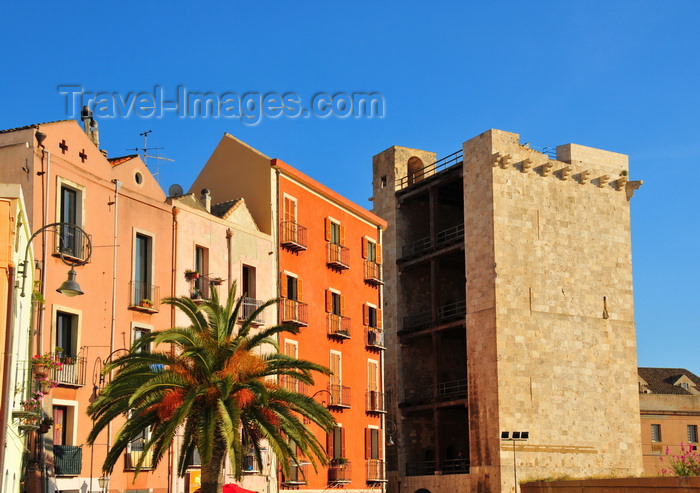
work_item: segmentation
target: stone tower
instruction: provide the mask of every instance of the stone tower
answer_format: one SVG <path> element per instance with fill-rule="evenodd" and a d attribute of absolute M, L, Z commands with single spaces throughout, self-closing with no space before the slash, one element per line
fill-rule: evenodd
<path fill-rule="evenodd" d="M 385 259 L 384 324 L 387 338 L 386 387 L 392 396 L 387 420 L 396 424 L 395 447 L 387 449 L 390 492 L 411 493 L 423 487 L 432 493 L 460 491 L 511 492 L 516 480 L 557 476 L 632 475 L 642 473 L 631 257 L 629 199 L 641 183 L 628 181 L 628 161 L 625 155 L 572 144 L 557 147 L 556 159 L 519 144 L 519 135 L 491 129 L 463 144 L 463 150 L 436 162 L 432 153 L 394 146 L 373 158 L 374 212 L 390 223 L 384 235 Z M 528 440 L 512 442 L 500 439 L 503 432 L 528 432 Z"/>

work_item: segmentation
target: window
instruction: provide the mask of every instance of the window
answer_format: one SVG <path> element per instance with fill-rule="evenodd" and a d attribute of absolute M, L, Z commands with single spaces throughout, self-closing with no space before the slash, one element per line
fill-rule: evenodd
<path fill-rule="evenodd" d="M 61 311 L 56 311 L 55 336 L 55 346 L 62 349 L 56 352 L 61 352 L 60 356 L 64 358 L 71 358 L 77 356 L 78 345 L 77 341 L 78 321 L 78 315 Z"/>
<path fill-rule="evenodd" d="M 141 299 L 146 299 L 153 300 L 155 296 L 152 281 L 153 250 L 152 245 L 153 241 L 152 237 L 141 233 L 136 233 L 135 238 L 134 250 L 133 297 L 133 304 L 138 305 Z"/>
<path fill-rule="evenodd" d="M 242 296 L 254 299 L 256 298 L 256 270 L 254 266 L 243 265 L 242 270 Z"/>
<path fill-rule="evenodd" d="M 327 453 L 330 459 L 338 459 L 345 458 L 345 429 L 341 426 L 337 426 L 327 435 Z"/>
<path fill-rule="evenodd" d="M 379 330 L 382 326 L 381 321 L 381 310 L 380 310 L 373 306 L 366 303 L 363 307 L 363 324 L 368 327 Z"/>
<path fill-rule="evenodd" d="M 698 429 L 697 425 L 688 425 L 687 428 L 688 442 L 695 443 L 699 442 L 698 441 Z"/>
<path fill-rule="evenodd" d="M 295 198 L 291 197 L 285 195 L 283 202 L 283 220 L 286 222 L 297 223 L 297 202 Z"/>
<path fill-rule="evenodd" d="M 330 367 L 331 373 L 330 377 L 331 387 L 340 387 L 342 384 L 342 353 L 335 351 L 330 351 Z"/>
<path fill-rule="evenodd" d="M 379 362 L 376 360 L 369 359 L 367 365 L 367 394 L 366 411 L 369 412 L 384 412 L 384 396 L 382 392 L 380 392 L 380 383 Z"/>
<path fill-rule="evenodd" d="M 193 298 L 202 298 L 207 299 L 209 298 L 208 287 L 208 283 L 206 277 L 209 273 L 208 262 L 208 249 L 201 246 L 195 246 L 195 270 L 200 273 L 200 277 L 194 280 Z"/>
<path fill-rule="evenodd" d="M 280 375 L 280 381 L 281 385 L 286 389 L 295 392 L 299 392 L 302 385 L 299 381 L 287 375 Z M 285 339 L 283 347 L 283 354 L 290 357 L 294 358 L 298 358 L 298 342 L 290 339 Z"/>
<path fill-rule="evenodd" d="M 373 240 L 363 236 L 362 241 L 362 256 L 365 260 L 365 281 L 374 284 L 382 284 L 381 269 L 381 246 Z"/>
<path fill-rule="evenodd" d="M 327 263 L 334 268 L 342 270 L 349 268 L 349 250 L 345 245 L 345 228 L 337 221 L 329 217 L 325 218 L 325 239 L 327 242 L 328 254 Z"/>
<path fill-rule="evenodd" d="M 135 327 L 133 335 L 134 339 L 133 342 L 135 343 L 140 340 L 144 336 L 151 332 L 149 329 L 141 327 Z M 151 350 L 150 343 L 140 348 L 140 352 L 150 352 Z"/>
<path fill-rule="evenodd" d="M 53 408 L 54 429 L 53 440 L 54 445 L 68 445 L 67 433 L 68 429 L 68 406 L 54 405 Z"/>
<path fill-rule="evenodd" d="M 306 326 L 308 322 L 308 306 L 302 302 L 302 281 L 293 274 L 285 272 L 281 274 L 280 283 L 280 295 L 281 299 L 280 307 L 282 318 L 282 322 L 293 323 L 302 326 Z"/>
<path fill-rule="evenodd" d="M 687 382 L 681 382 L 680 384 L 681 388 L 682 388 L 687 391 L 690 391 L 690 384 Z"/>
<path fill-rule="evenodd" d="M 339 223 L 331 221 L 330 226 L 330 242 L 336 245 L 342 245 L 341 234 L 341 226 Z"/>
<path fill-rule="evenodd" d="M 83 192 L 77 185 L 71 186 L 59 178 L 60 186 L 58 191 L 57 204 L 58 213 L 57 221 L 68 223 L 71 225 L 82 226 L 82 202 Z M 65 255 L 82 259 L 84 254 L 82 240 L 82 235 L 72 226 L 63 226 L 59 229 L 57 251 Z"/>
<path fill-rule="evenodd" d="M 381 449 L 381 439 L 380 430 L 376 428 L 365 428 L 365 458 L 369 460 L 379 460 L 382 458 Z"/>
<path fill-rule="evenodd" d="M 307 246 L 307 229 L 303 226 L 299 225 L 297 221 L 297 200 L 285 194 L 283 201 L 283 210 L 282 219 L 280 225 L 280 238 L 282 246 L 294 251 L 306 250 Z"/>
<path fill-rule="evenodd" d="M 53 371 L 51 378 L 60 384 L 75 385 L 84 385 L 85 381 L 84 372 L 81 372 L 79 355 L 80 349 L 80 312 L 66 307 L 54 305 L 53 310 L 53 330 L 52 337 L 56 354 L 61 360 L 63 367 L 61 371 Z"/>
<path fill-rule="evenodd" d="M 651 441 L 654 442 L 661 442 L 661 425 L 659 424 L 651 424 Z"/>

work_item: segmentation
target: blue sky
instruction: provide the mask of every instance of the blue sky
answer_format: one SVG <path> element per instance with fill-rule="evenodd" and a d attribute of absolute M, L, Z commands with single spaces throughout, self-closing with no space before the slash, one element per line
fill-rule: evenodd
<path fill-rule="evenodd" d="M 166 190 L 173 182 L 188 187 L 224 132 L 229 132 L 272 157 L 280 158 L 365 207 L 371 207 L 371 156 L 394 144 L 435 151 L 440 157 L 459 149 L 464 141 L 492 127 L 521 134 L 521 141 L 549 147 L 572 142 L 630 155 L 630 178 L 645 180 L 632 201 L 632 228 L 639 366 L 685 367 L 700 375 L 699 336 L 698 194 L 692 178 L 698 166 L 692 158 L 700 153 L 700 66 L 699 3 L 695 1 L 562 1 L 425 2 L 199 2 L 195 5 L 183 2 L 94 2 L 68 5 L 51 2 L 14 3 L 4 6 L 0 22 L 0 129 L 66 118 L 66 96 L 59 94 L 58 86 L 78 86 L 89 92 L 152 93 L 157 85 L 172 99 L 181 85 L 190 92 L 235 93 L 297 93 L 305 103 L 316 93 L 379 92 L 385 100 L 384 118 L 292 117 L 264 118 L 255 126 L 234 118 L 180 118 L 173 112 L 147 119 L 134 116 L 99 119 L 102 145 L 113 156 L 128 154 L 127 148 L 143 147 L 141 132 L 152 129 L 148 146 L 163 147 L 159 155 L 176 160 L 159 165 L 159 181 Z"/>

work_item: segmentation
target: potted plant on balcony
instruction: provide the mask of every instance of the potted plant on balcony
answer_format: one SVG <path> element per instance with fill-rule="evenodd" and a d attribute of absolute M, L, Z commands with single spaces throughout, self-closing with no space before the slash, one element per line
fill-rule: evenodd
<path fill-rule="evenodd" d="M 42 376 L 48 376 L 49 370 L 55 370 L 62 371 L 62 365 L 60 358 L 50 353 L 46 353 L 43 355 L 34 355 L 31 360 L 34 373 L 37 377 Z"/>
<path fill-rule="evenodd" d="M 54 420 L 50 417 L 48 416 L 44 416 L 42 420 L 39 423 L 39 433 L 47 433 L 52 425 L 54 424 Z"/>
<path fill-rule="evenodd" d="M 43 376 L 36 376 L 35 380 L 38 387 L 43 395 L 45 395 L 49 393 L 51 389 L 57 387 L 58 383 L 54 380 L 47 376 L 41 375 Z"/>
<path fill-rule="evenodd" d="M 214 286 L 218 286 L 222 284 L 223 280 L 221 277 L 210 278 L 210 284 Z"/>
<path fill-rule="evenodd" d="M 189 281 L 195 280 L 200 278 L 200 274 L 199 272 L 195 270 L 188 269 L 186 270 L 185 271 L 185 278 Z"/>
<path fill-rule="evenodd" d="M 153 301 L 147 298 L 142 298 L 139 303 L 141 307 L 148 308 L 150 308 L 149 309 L 153 307 Z"/>

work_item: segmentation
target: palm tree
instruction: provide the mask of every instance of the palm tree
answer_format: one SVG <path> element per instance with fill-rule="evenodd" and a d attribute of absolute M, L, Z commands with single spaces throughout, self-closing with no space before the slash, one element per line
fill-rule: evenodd
<path fill-rule="evenodd" d="M 308 419 L 327 431 L 335 425 L 334 420 L 326 408 L 310 397 L 279 386 L 276 377 L 282 376 L 313 385 L 313 372 L 328 374 L 328 369 L 314 363 L 279 354 L 275 336 L 283 332 L 298 333 L 298 327 L 285 325 L 251 331 L 251 324 L 266 307 L 275 304 L 276 300 L 268 301 L 238 325 L 243 299 L 235 300 L 235 285 L 230 291 L 225 305 L 221 305 L 216 290 L 212 290 L 212 299 L 197 305 L 188 297 L 168 298 L 162 302 L 173 305 L 186 314 L 191 326 L 173 328 L 145 335 L 135 342 L 127 354 L 106 365 L 104 372 L 116 370 L 116 374 L 87 410 L 94 423 L 87 442 L 93 444 L 102 430 L 113 420 L 128 418 L 120 428 L 102 468 L 109 474 L 131 441 L 145 436 L 143 452 L 135 467 L 137 474 L 148 457 L 152 457 L 150 467 L 155 467 L 166 452 L 177 432 L 183 433 L 183 443 L 179 451 L 178 472 L 183 477 L 189 460 L 196 448 L 201 458 L 201 493 L 221 493 L 221 478 L 226 456 L 230 459 L 236 479 L 241 479 L 243 458 L 252 451 L 261 464 L 261 442 L 265 440 L 282 465 L 285 475 L 295 465 L 299 465 L 296 449 L 316 467 L 326 463 L 326 453 L 318 439 L 299 419 Z M 147 349 L 158 346 L 172 348 L 168 351 Z M 263 351 L 265 346 L 273 347 L 275 351 Z"/>

